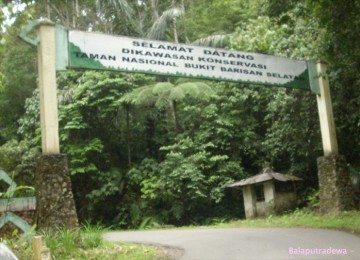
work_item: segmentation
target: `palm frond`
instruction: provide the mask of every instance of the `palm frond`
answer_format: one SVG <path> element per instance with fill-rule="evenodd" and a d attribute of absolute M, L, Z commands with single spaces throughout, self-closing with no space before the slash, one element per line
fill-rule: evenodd
<path fill-rule="evenodd" d="M 126 0 L 96 0 L 96 6 L 98 11 L 104 13 L 115 10 L 115 11 L 119 12 L 119 11 L 123 13 L 127 18 L 132 19 L 135 13 L 135 12 L 131 7 Z"/>
<path fill-rule="evenodd" d="M 214 34 L 216 35 L 211 35 L 207 37 L 201 38 L 193 42 L 192 44 L 200 46 L 217 47 L 224 47 L 228 38 L 229 38 L 230 34 Z"/>
<path fill-rule="evenodd" d="M 183 8 L 174 7 L 163 12 L 163 13 L 154 23 L 147 34 L 147 38 L 151 39 L 162 40 L 165 38 L 166 29 L 168 28 L 170 22 L 171 23 L 172 22 L 174 18 L 176 18 L 184 16 L 185 12 Z"/>

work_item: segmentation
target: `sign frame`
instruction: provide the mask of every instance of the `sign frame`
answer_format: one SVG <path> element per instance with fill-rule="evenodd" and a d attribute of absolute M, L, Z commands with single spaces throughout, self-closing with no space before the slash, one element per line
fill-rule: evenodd
<path fill-rule="evenodd" d="M 38 46 L 39 64 L 39 79 L 41 114 L 41 125 L 42 145 L 43 153 L 48 154 L 56 154 L 60 152 L 59 146 L 58 129 L 58 117 L 56 91 L 56 71 L 65 70 L 69 68 L 79 68 L 76 66 L 71 66 L 69 55 L 64 55 L 72 50 L 69 46 L 69 31 L 64 27 L 60 25 L 56 25 L 52 22 L 48 20 L 41 20 L 35 21 L 24 27 L 20 34 L 21 39 L 31 44 Z M 300 89 L 308 89 L 317 95 L 317 100 L 324 154 L 326 156 L 333 154 L 338 154 L 338 147 L 330 93 L 329 82 L 326 72 L 326 64 L 320 61 L 301 61 L 306 63 L 308 87 Z M 39 32 L 39 37 L 35 39 L 28 38 L 28 34 L 36 27 Z M 248 82 L 240 81 L 240 83 L 249 83 L 274 86 L 273 84 L 256 82 Z M 178 46 L 192 46 L 190 48 L 195 48 L 195 46 L 178 44 Z M 159 75 L 168 75 L 165 73 L 159 73 Z M 126 37 L 135 40 L 141 39 Z M 251 55 L 251 53 L 245 52 L 240 52 Z M 277 57 L 267 55 L 267 57 Z M 91 70 L 97 68 L 87 68 Z M 138 71 L 144 73 L 150 73 L 148 72 Z M 228 79 L 225 81 L 234 81 Z M 188 77 L 194 78 L 193 75 Z"/>
<path fill-rule="evenodd" d="M 57 70 L 69 69 L 80 69 L 111 70 L 136 73 L 142 73 L 167 76 L 183 77 L 261 85 L 309 90 L 319 95 L 319 90 L 311 77 L 314 73 L 309 71 L 315 68 L 314 61 L 295 60 L 281 57 L 263 54 L 192 45 L 174 43 L 122 36 L 118 36 L 70 30 L 66 41 L 62 35 L 62 43 L 58 44 L 60 50 L 67 48 L 69 54 L 66 61 L 61 61 L 61 65 L 57 66 Z M 111 48 L 109 47 L 111 40 L 119 41 Z M 102 46 L 106 46 L 106 51 L 101 50 Z M 175 66 L 180 67 L 176 69 L 170 68 Z M 60 29 L 58 34 L 64 34 Z"/>

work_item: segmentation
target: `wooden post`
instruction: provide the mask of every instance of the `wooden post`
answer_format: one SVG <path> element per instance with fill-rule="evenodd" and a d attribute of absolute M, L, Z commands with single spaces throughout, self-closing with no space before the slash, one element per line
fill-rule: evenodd
<path fill-rule="evenodd" d="M 51 256 L 49 248 L 46 247 L 46 245 L 45 241 L 42 236 L 35 236 L 34 238 L 33 236 L 32 244 L 33 248 L 34 260 L 50 260 L 51 258 Z"/>
<path fill-rule="evenodd" d="M 33 251 L 34 255 L 34 260 L 41 260 L 41 250 L 43 246 L 42 237 L 43 236 L 34 236 L 32 240 Z"/>
<path fill-rule="evenodd" d="M 39 33 L 40 43 L 38 47 L 38 64 L 40 99 L 40 110 L 41 128 L 42 150 L 42 154 L 57 154 L 60 152 L 59 145 L 58 122 L 58 116 L 57 99 L 55 62 L 56 57 L 55 42 L 55 25 L 48 21 L 43 21 L 40 25 L 38 32 Z"/>
<path fill-rule="evenodd" d="M 337 142 L 335 125 L 333 115 L 332 105 L 328 77 L 326 73 L 326 66 L 323 62 L 318 61 L 316 65 L 316 69 L 318 77 L 318 83 L 320 90 L 320 95 L 317 95 L 318 112 L 319 114 L 321 130 L 322 139 L 324 154 L 324 156 L 334 155 L 338 155 L 338 144 Z"/>

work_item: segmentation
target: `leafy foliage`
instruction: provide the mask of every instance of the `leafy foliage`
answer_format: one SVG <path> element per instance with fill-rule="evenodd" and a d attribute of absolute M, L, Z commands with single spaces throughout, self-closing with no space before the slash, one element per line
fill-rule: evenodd
<path fill-rule="evenodd" d="M 233 33 L 236 28 L 242 24 L 246 23 L 250 18 L 254 18 L 264 13 L 261 9 L 262 0 L 247 1 L 241 0 L 228 0 L 224 1 L 208 0 L 195 0 L 190 2 L 186 10 L 187 15 L 184 23 L 187 37 L 192 41 L 202 38 L 206 38 L 210 35 L 217 35 L 220 33 Z M 214 17 L 220 18 L 218 20 Z"/>
<path fill-rule="evenodd" d="M 0 109 L 2 112 L 0 126 L 0 138 L 7 140 L 14 138 L 16 138 L 17 120 L 24 112 L 24 104 L 26 99 L 32 95 L 32 93 L 36 87 L 36 75 L 35 77 L 36 65 L 35 54 L 34 49 L 18 39 L 17 33 L 18 35 L 19 30 L 25 23 L 27 18 L 25 13 L 16 20 L 14 27 L 8 29 L 8 33 L 4 36 L 2 44 L 4 49 L 4 51 L 0 53 L 0 75 L 3 75 L 3 79 L 0 78 Z M 17 73 L 22 75 L 20 78 Z M 23 63 L 25 59 L 27 62 Z"/>
<path fill-rule="evenodd" d="M 31 142 L 24 140 L 19 142 L 16 140 L 12 139 L 0 147 L 0 162 L 1 168 L 13 176 L 14 180 L 20 185 L 25 185 L 34 186 L 36 159 L 39 153 L 38 148 L 33 146 Z"/>
<path fill-rule="evenodd" d="M 322 154 L 315 96 L 309 92 L 252 85 L 170 78 L 161 76 L 153 77 L 137 74 L 91 71 L 65 71 L 57 74 L 60 117 L 61 151 L 69 156 L 70 170 L 79 217 L 83 220 L 89 219 L 124 228 L 143 228 L 173 224 L 207 223 L 242 216 L 242 193 L 224 188 L 227 184 L 257 173 L 265 166 L 305 178 L 301 193 L 306 194 L 317 188 L 316 158 Z M 359 169 L 360 140 L 359 57 L 359 1 L 284 1 L 262 0 L 250 1 L 238 0 L 126 1 L 122 0 L 92 1 L 81 0 L 77 1 L 18 1 L 26 4 L 24 11 L 12 13 L 15 23 L 4 25 L 4 17 L 0 10 L 0 21 L 5 30 L 0 39 L 0 166 L 14 174 L 19 184 L 32 185 L 36 156 L 39 152 L 40 140 L 38 94 L 36 90 L 36 50 L 17 39 L 18 30 L 30 19 L 48 17 L 71 28 L 132 36 L 138 36 L 216 46 L 237 50 L 262 53 L 303 60 L 322 59 L 328 61 L 340 149 L 354 169 Z M 1 1 L 6 4 L 16 1 Z"/>
<path fill-rule="evenodd" d="M 349 163 L 356 167 L 359 165 L 359 147 L 360 141 L 359 136 L 360 114 L 358 113 L 360 106 L 360 90 L 359 86 L 360 82 L 359 73 L 360 48 L 358 44 L 360 28 L 359 16 L 360 12 L 360 5 L 359 1 L 352 1 L 344 3 L 336 0 L 326 1 L 318 0 L 308 2 L 309 8 L 313 9 L 316 17 L 320 19 L 320 24 L 326 31 L 325 47 L 326 51 L 326 59 L 329 63 L 330 77 L 331 83 L 333 90 L 333 103 L 335 116 L 338 127 L 337 127 L 340 143 L 340 149 L 347 159 Z"/>
<path fill-rule="evenodd" d="M 264 108 L 266 114 L 263 119 L 266 127 L 265 138 L 262 144 L 263 150 L 263 154 L 267 154 L 265 161 L 271 165 L 277 165 L 277 169 L 289 170 L 294 173 L 303 177 L 307 180 L 316 181 L 316 177 L 312 174 L 307 175 L 306 172 L 316 171 L 314 158 L 321 154 L 320 139 L 320 134 L 317 120 L 318 118 L 315 99 L 312 93 L 305 93 L 297 90 L 271 89 L 271 92 L 263 91 L 258 95 L 265 100 L 266 105 Z M 260 17 L 251 21 L 243 28 L 239 28 L 233 36 L 231 40 L 231 45 L 233 48 L 251 51 L 267 53 L 295 58 L 308 59 L 313 59 L 319 56 L 319 51 L 323 48 L 321 44 L 324 39 L 324 34 L 314 34 L 318 25 L 313 18 L 305 19 L 297 14 L 298 10 L 294 10 L 283 14 L 280 18 L 272 19 L 265 17 Z M 283 25 L 282 20 L 286 17 L 287 23 Z M 308 43 L 312 41 L 313 45 L 309 46 Z M 301 4 L 297 8 L 304 8 Z M 254 35 L 261 35 L 260 39 Z"/>

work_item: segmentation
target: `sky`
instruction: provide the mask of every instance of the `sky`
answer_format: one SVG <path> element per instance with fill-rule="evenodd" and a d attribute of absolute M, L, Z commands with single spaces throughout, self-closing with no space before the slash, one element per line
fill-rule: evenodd
<path fill-rule="evenodd" d="M 15 18 L 13 16 L 11 19 L 11 11 L 10 13 L 7 7 L 3 7 L 2 9 L 4 14 L 5 14 L 6 19 L 5 22 L 6 25 L 10 25 L 14 22 Z M 14 4 L 12 8 L 12 13 L 20 12 L 25 9 L 26 5 L 27 4 Z M 3 25 L 1 28 L 1 31 L 5 32 L 5 28 Z"/>

